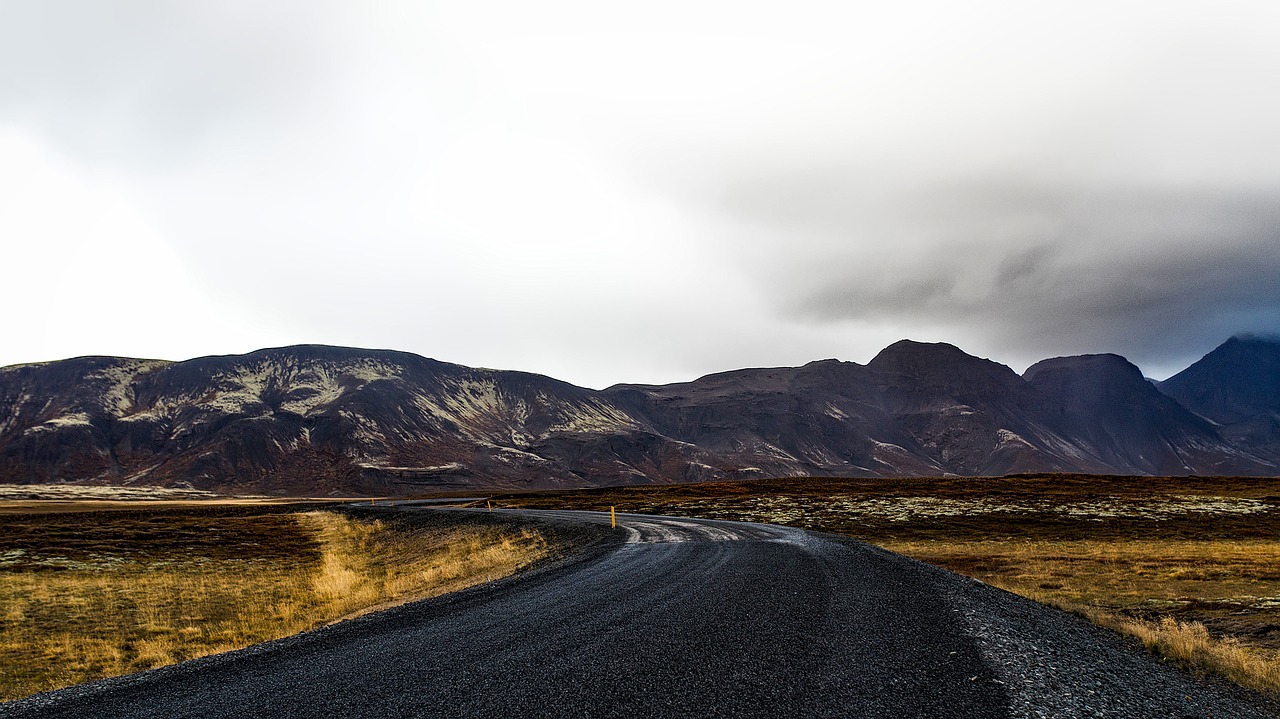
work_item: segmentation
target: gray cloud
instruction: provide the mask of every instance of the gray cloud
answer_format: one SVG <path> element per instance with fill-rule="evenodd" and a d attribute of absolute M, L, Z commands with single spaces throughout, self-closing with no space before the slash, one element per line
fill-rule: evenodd
<path fill-rule="evenodd" d="M 1057 66 L 1061 51 L 1023 44 L 1003 67 L 965 74 L 974 57 L 959 54 L 955 66 L 939 63 L 933 77 L 915 77 L 906 107 L 835 103 L 822 122 L 797 123 L 790 134 L 774 133 L 773 144 L 738 145 L 704 154 L 703 164 L 687 163 L 684 197 L 735 225 L 720 237 L 725 257 L 743 268 L 782 317 L 835 331 L 856 327 L 896 327 L 902 334 L 944 339 L 1017 365 L 1051 355 L 1105 351 L 1125 354 L 1154 374 L 1168 374 L 1236 332 L 1280 330 L 1280 100 L 1260 90 L 1280 80 L 1280 56 L 1258 4 L 1197 28 L 1185 23 L 1187 7 L 1175 7 L 1169 16 L 1129 26 L 1120 7 L 1114 28 L 1125 27 L 1124 51 L 1109 55 L 1110 39 L 1069 26 L 1045 38 L 1050 46 L 1067 38 L 1079 42 L 1080 76 Z M 998 49 L 1008 41 L 984 36 Z M 844 134 L 823 129 L 842 122 Z M 955 92 L 966 85 L 984 93 Z"/>
<path fill-rule="evenodd" d="M 100 163 L 171 165 L 190 161 L 230 143 L 255 143 L 263 131 L 280 130 L 279 118 L 297 112 L 332 56 L 321 45 L 327 33 L 322 15 L 302 11 L 304 3 L 251 4 L 240 2 L 218 3 L 216 7 L 195 3 L 131 0 L 109 3 L 52 0 L 44 2 L 6 4 L 0 20 L 0 121 L 37 127 L 76 153 Z"/>
<path fill-rule="evenodd" d="M 791 217 L 825 217 L 821 228 L 793 226 L 780 217 L 779 201 L 797 186 L 786 181 L 770 205 L 750 198 L 770 190 L 755 186 L 733 212 L 747 218 L 763 207 L 776 232 L 790 235 L 790 241 L 756 257 L 752 268 L 786 315 L 812 323 L 872 322 L 955 327 L 985 348 L 1018 358 L 1093 351 L 1117 351 L 1151 368 L 1170 369 L 1238 331 L 1280 331 L 1280 204 L 1275 193 L 1253 190 L 1055 188 L 987 182 L 853 195 L 849 201 L 815 208 L 809 195 Z"/>

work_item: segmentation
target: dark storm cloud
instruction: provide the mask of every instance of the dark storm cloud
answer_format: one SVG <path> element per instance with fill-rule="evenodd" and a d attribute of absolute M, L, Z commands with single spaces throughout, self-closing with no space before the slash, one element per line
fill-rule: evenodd
<path fill-rule="evenodd" d="M 786 313 L 816 323 L 855 321 L 957 326 L 987 347 L 1028 356 L 1091 351 L 1118 351 L 1137 362 L 1157 365 L 1185 360 L 1239 331 L 1280 331 L 1280 195 L 1266 191 L 1108 187 L 1057 189 L 1026 183 L 979 182 L 883 194 L 862 185 L 816 204 L 811 194 L 793 214 L 778 192 L 770 203 L 758 200 L 769 190 L 756 187 L 736 209 L 778 226 L 786 229 L 792 217 L 823 218 L 820 228 L 810 225 L 780 254 L 771 254 L 757 267 Z"/>

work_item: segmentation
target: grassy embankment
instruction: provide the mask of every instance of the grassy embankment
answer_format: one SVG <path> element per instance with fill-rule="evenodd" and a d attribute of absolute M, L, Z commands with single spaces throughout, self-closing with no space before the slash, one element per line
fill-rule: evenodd
<path fill-rule="evenodd" d="M 376 608 L 448 592 L 507 575 L 549 553 L 546 538 L 530 530 L 464 525 L 423 527 L 405 520 L 354 518 L 331 512 L 290 513 L 279 508 L 207 505 L 199 508 L 5 514 L 0 516 L 0 699 L 11 699 L 88 680 L 142 670 L 286 636 Z"/>
<path fill-rule="evenodd" d="M 1137 478 L 1051 475 L 1003 478 L 889 479 L 780 479 L 730 483 L 622 488 L 508 496 L 496 499 L 494 505 L 571 508 L 679 515 L 776 523 L 848 535 L 978 579 L 1004 589 L 1073 612 L 1141 640 L 1150 650 L 1196 672 L 1219 675 L 1253 689 L 1280 693 L 1280 480 L 1227 478 Z"/>

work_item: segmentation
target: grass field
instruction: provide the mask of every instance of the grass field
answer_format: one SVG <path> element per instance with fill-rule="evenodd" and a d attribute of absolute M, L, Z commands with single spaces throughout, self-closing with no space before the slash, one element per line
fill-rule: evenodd
<path fill-rule="evenodd" d="M 855 537 L 1076 613 L 1140 639 L 1154 651 L 1198 672 L 1217 674 L 1254 689 L 1280 693 L 1280 480 L 1268 478 L 1172 478 L 1041 475 L 997 478 L 874 479 L 793 478 L 725 483 L 614 488 L 495 497 L 494 505 L 569 508 L 693 516 L 783 524 Z"/>
<path fill-rule="evenodd" d="M 369 519 L 322 511 L 292 512 L 286 507 L 206 504 L 198 507 L 82 512 L 31 513 L 0 515 L 0 699 L 10 699 L 93 679 L 141 670 L 282 637 L 373 609 L 450 591 L 507 575 L 549 553 L 547 539 L 533 531 L 489 526 L 421 526 L 405 518 Z"/>

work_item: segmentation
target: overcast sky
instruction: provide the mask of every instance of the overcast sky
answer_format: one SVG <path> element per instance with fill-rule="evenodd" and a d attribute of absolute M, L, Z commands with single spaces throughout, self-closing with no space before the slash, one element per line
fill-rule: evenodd
<path fill-rule="evenodd" d="M 666 382 L 742 366 L 789 365 L 830 357 L 864 362 L 897 338 L 945 341 L 1020 369 L 1045 356 L 1109 351 L 1124 354 L 1156 378 L 1180 369 L 1235 332 L 1280 332 L 1280 4 L 1273 2 L 995 2 L 491 1 L 425 2 L 0 0 L 0 191 L 4 316 L 0 365 L 101 353 L 179 359 L 306 342 L 400 349 L 471 365 L 536 371 L 595 388 L 622 381 Z"/>

